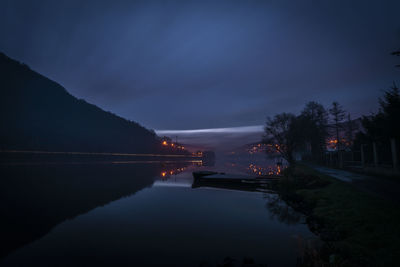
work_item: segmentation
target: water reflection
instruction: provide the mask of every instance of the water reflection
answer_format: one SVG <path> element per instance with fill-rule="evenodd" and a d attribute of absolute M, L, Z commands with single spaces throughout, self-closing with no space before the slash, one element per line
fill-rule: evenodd
<path fill-rule="evenodd" d="M 159 176 L 162 180 L 167 180 L 174 175 L 177 175 L 183 172 L 187 171 L 188 167 L 191 166 L 201 166 L 201 162 L 191 162 L 186 165 L 188 166 L 176 166 L 175 164 L 171 164 L 166 166 L 165 165 L 163 166 Z"/>
<path fill-rule="evenodd" d="M 300 223 L 305 223 L 305 219 L 304 215 L 298 212 L 297 212 L 292 208 L 284 201 L 280 198 L 278 194 L 265 194 L 264 197 L 267 200 L 266 207 L 269 211 L 273 219 L 277 219 L 280 222 L 290 225 L 294 225 Z"/>
<path fill-rule="evenodd" d="M 205 166 L 197 162 L 189 162 L 134 164 L 120 162 L 116 164 L 104 164 L 9 166 L 1 166 L 0 195 L 2 199 L 0 206 L 2 214 L 8 214 L 0 221 L 2 240 L 1 255 L 11 254 L 0 262 L 6 266 L 30 265 L 47 266 L 73 266 L 78 263 L 84 265 L 111 266 L 121 265 L 126 266 L 197 266 L 201 263 L 223 263 L 226 256 L 241 262 L 252 258 L 258 263 L 267 263 L 271 266 L 291 266 L 295 265 L 297 244 L 294 236 L 311 234 L 305 225 L 295 223 L 295 217 L 276 198 L 270 198 L 273 194 L 266 183 L 236 185 L 193 183 L 192 171 L 202 169 L 213 169 L 219 171 L 245 172 L 249 163 L 239 164 L 234 168 L 225 162 L 213 167 Z"/>
<path fill-rule="evenodd" d="M 247 183 L 243 182 L 243 183 L 221 182 L 215 182 L 209 181 L 197 180 L 192 183 L 192 188 L 213 188 L 231 190 L 245 191 L 254 192 L 273 192 L 273 191 L 269 189 L 268 183 Z"/>
<path fill-rule="evenodd" d="M 250 163 L 248 167 L 249 173 L 254 174 L 258 176 L 265 176 L 282 175 L 282 172 L 285 167 L 286 166 L 282 166 L 282 164 L 269 165 Z"/>
<path fill-rule="evenodd" d="M 110 202 L 132 194 L 146 187 L 151 186 L 160 173 L 164 173 L 168 169 L 169 173 L 184 170 L 192 162 L 176 162 L 172 164 L 158 163 L 136 164 L 61 164 L 9 165 L 0 165 L 0 212 L 2 216 L 0 222 L 0 234 L 2 241 L 0 245 L 0 259 L 12 251 L 43 236 L 59 223 L 87 212 L 99 206 L 103 206 Z"/>

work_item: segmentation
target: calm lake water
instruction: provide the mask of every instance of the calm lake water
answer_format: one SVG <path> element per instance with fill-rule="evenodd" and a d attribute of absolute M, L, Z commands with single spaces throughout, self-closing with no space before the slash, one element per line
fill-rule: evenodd
<path fill-rule="evenodd" d="M 97 164 L 59 164 L 1 165 L 0 195 L 1 199 L 1 234 L 0 266 L 59 266 L 96 265 L 111 266 L 115 265 L 134 266 L 214 266 L 222 263 L 228 257 L 240 261 L 247 257 L 269 266 L 295 266 L 299 250 L 299 240 L 307 240 L 315 238 L 304 223 L 304 218 L 282 202 L 277 195 L 266 188 L 221 188 L 199 185 L 193 186 L 192 170 L 211 169 L 234 172 L 249 172 L 255 167 L 247 168 L 251 163 L 239 163 L 225 162 L 213 167 L 205 167 L 193 162 L 163 163 L 155 162 L 147 163 L 120 162 Z"/>

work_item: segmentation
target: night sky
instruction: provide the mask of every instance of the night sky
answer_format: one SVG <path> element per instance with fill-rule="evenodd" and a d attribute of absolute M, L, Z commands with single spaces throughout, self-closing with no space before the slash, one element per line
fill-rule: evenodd
<path fill-rule="evenodd" d="M 104 109 L 153 129 L 162 130 L 187 130 L 262 125 L 266 117 L 281 112 L 299 112 L 307 101 L 313 100 L 329 105 L 333 100 L 338 101 L 355 116 L 377 111 L 377 99 L 400 75 L 394 67 L 398 60 L 389 54 L 400 46 L 400 1 L 178 1 L 63 1 L 1 0 L 0 15 L 0 50 L 13 58 L 28 64 L 31 68 L 60 83 L 72 94 Z"/>

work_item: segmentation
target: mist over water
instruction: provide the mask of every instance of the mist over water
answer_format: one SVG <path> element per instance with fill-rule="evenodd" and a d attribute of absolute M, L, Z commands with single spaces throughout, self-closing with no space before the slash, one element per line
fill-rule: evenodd
<path fill-rule="evenodd" d="M 226 128 L 197 129 L 193 130 L 156 130 L 156 133 L 160 136 L 167 136 L 174 140 L 177 139 L 181 142 L 186 144 L 188 148 L 195 149 L 210 149 L 216 151 L 219 156 L 223 156 L 225 153 L 230 152 L 247 144 L 261 142 L 264 132 L 262 124 L 255 126 L 234 127 Z"/>

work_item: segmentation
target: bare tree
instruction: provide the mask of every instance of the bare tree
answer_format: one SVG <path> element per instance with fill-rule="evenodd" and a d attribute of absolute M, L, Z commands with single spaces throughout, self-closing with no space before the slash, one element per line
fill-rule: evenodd
<path fill-rule="evenodd" d="M 298 121 L 296 116 L 292 114 L 288 113 L 284 113 L 273 116 L 273 118 L 268 117 L 267 120 L 265 130 L 265 135 L 263 141 L 265 144 L 269 144 L 273 145 L 278 153 L 292 166 L 295 164 L 295 160 L 294 153 L 298 145 Z"/>

